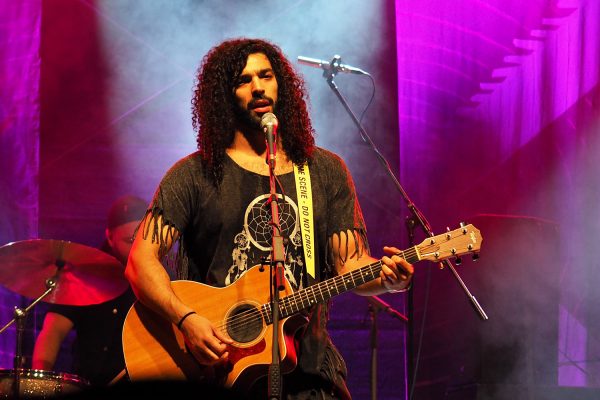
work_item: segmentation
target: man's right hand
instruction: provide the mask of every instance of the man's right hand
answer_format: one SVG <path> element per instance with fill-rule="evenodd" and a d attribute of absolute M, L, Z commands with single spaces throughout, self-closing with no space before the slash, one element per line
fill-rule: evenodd
<path fill-rule="evenodd" d="M 226 347 L 234 342 L 219 328 L 214 326 L 208 319 L 197 314 L 193 314 L 185 319 L 181 327 L 181 331 L 183 334 L 188 348 L 192 354 L 200 364 L 209 366 L 227 362 L 229 354 Z"/>

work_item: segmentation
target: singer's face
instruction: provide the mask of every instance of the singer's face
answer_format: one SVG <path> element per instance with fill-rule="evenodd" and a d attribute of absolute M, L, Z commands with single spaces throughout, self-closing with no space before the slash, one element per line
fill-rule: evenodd
<path fill-rule="evenodd" d="M 278 83 L 269 60 L 263 53 L 253 53 L 248 56 L 246 64 L 243 70 L 237 79 L 235 90 L 235 95 L 241 116 L 245 122 L 249 122 L 253 127 L 260 128 L 260 122 L 262 115 L 268 112 L 273 112 L 278 93 Z"/>

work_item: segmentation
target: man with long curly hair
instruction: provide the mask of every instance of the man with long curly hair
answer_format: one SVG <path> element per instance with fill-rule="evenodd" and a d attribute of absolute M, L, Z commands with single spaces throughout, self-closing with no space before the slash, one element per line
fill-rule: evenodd
<path fill-rule="evenodd" d="M 278 117 L 275 170 L 278 193 L 276 198 L 285 254 L 285 276 L 292 292 L 303 290 L 316 283 L 378 261 L 369 255 L 365 226 L 350 174 L 342 160 L 335 154 L 315 146 L 313 129 L 308 115 L 304 85 L 278 47 L 266 41 L 242 38 L 224 42 L 208 51 L 199 70 L 192 103 L 193 125 L 197 132 L 198 151 L 177 162 L 163 178 L 137 234 L 127 268 L 126 275 L 141 303 L 160 314 L 176 327 L 198 364 L 226 373 L 241 364 L 245 355 L 263 351 L 265 340 L 258 340 L 268 323 L 261 324 L 253 337 L 250 318 L 241 321 L 250 333 L 230 322 L 239 314 L 251 315 L 253 303 L 236 297 L 244 281 L 270 259 L 272 234 L 270 203 L 269 165 L 265 161 L 267 146 L 261 126 L 261 117 L 270 111 Z M 345 382 L 347 367 L 327 334 L 328 302 L 322 301 L 297 311 L 309 322 L 289 334 L 287 355 L 296 355 L 295 369 L 283 375 L 283 398 L 350 399 Z M 401 258 L 396 247 L 385 247 L 380 276 L 354 289 L 357 294 L 370 295 L 407 289 L 414 268 Z M 302 237 L 304 228 L 300 222 L 296 181 L 298 173 L 293 166 L 306 166 L 310 174 L 314 228 L 311 250 L 316 261 L 314 271 L 307 268 Z M 178 242 L 177 277 L 226 289 L 207 296 L 205 306 L 198 306 L 176 293 L 160 260 Z M 251 398 L 267 398 L 267 369 L 256 370 L 253 365 L 242 369 L 234 388 L 242 381 L 253 383 L 246 393 Z M 211 318 L 209 309 L 226 302 L 227 320 Z M 265 277 L 264 296 L 269 299 L 269 280 Z"/>

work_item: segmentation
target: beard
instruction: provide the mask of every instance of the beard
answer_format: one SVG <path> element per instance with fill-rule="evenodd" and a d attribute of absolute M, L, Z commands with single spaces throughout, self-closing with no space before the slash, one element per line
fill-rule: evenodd
<path fill-rule="evenodd" d="M 236 103 L 234 107 L 234 112 L 238 123 L 240 127 L 245 128 L 251 130 L 261 130 L 261 120 L 262 116 L 253 111 L 254 103 L 258 100 L 268 100 L 270 105 L 273 106 L 273 112 L 276 113 L 277 109 L 277 105 L 271 98 L 264 96 L 254 98 L 247 104 L 245 108 Z"/>

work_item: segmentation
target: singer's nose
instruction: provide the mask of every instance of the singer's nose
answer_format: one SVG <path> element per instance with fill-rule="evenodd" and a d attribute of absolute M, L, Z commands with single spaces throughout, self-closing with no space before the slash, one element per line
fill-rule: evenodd
<path fill-rule="evenodd" d="M 252 80 L 252 93 L 255 94 L 264 94 L 265 91 L 261 81 L 259 77 L 254 77 Z"/>

